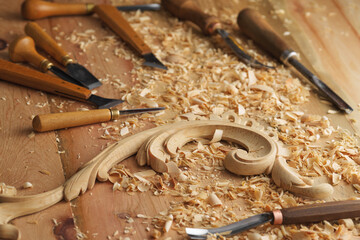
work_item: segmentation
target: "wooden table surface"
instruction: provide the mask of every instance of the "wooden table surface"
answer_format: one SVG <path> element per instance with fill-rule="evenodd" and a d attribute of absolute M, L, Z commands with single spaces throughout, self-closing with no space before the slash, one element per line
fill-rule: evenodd
<path fill-rule="evenodd" d="M 360 1 L 321 0 L 311 1 L 281 0 L 246 1 L 232 0 L 225 1 L 205 0 L 196 0 L 204 10 L 217 14 L 217 9 L 225 9 L 235 16 L 245 6 L 255 6 L 267 19 L 279 33 L 290 32 L 283 37 L 292 47 L 300 53 L 301 61 L 312 70 L 354 108 L 354 112 L 347 115 L 341 113 L 333 114 L 327 113 L 332 107 L 319 101 L 317 95 L 311 93 L 311 101 L 302 106 L 305 112 L 328 116 L 333 126 L 339 126 L 353 133 L 360 133 L 360 22 L 358 16 L 360 9 Z M 19 195 L 29 195 L 45 192 L 60 186 L 82 166 L 102 151 L 112 140 L 101 138 L 100 124 L 32 135 L 31 121 L 34 115 L 59 111 L 59 105 L 63 104 L 62 111 L 74 111 L 80 108 L 91 108 L 91 106 L 2 81 L 0 81 L 0 182 L 16 187 Z M 155 196 L 150 192 L 138 193 L 130 195 L 123 191 L 113 191 L 110 182 L 96 183 L 95 187 L 71 202 L 63 201 L 41 212 L 18 218 L 10 222 L 20 230 L 23 239 L 82 239 L 81 233 L 89 239 L 115 239 L 120 235 L 134 239 L 149 239 L 150 235 L 141 219 L 135 218 L 138 213 L 153 216 L 168 208 L 171 198 L 166 196 Z M 134 59 L 115 56 L 113 52 L 93 47 L 84 52 L 79 49 L 79 44 L 74 44 L 59 35 L 62 31 L 66 36 L 74 31 L 83 32 L 89 28 L 94 29 L 98 39 L 112 34 L 108 29 L 104 29 L 98 19 L 89 16 L 55 17 L 35 21 L 61 43 L 63 47 L 75 57 L 77 61 L 83 64 L 96 76 L 104 80 L 114 75 L 121 76 L 121 81 L 130 85 L 137 81 L 131 71 L 134 66 L 138 67 L 142 60 L 138 56 Z M 10 42 L 20 35 L 24 34 L 23 29 L 26 22 L 20 15 L 21 0 L 5 1 L 0 5 L 0 38 Z M 122 93 L 112 86 L 109 79 L 97 91 L 98 95 L 120 99 Z M 156 12 L 147 12 L 141 14 L 154 18 L 154 24 L 166 20 L 166 15 Z M 140 0 L 132 1 L 118 1 L 94 0 L 94 2 L 124 5 L 134 3 L 144 3 Z M 141 170 L 132 157 L 124 163 L 132 170 Z M 246 38 L 238 32 L 238 27 L 234 25 L 232 33 L 247 42 Z M 1 59 L 9 60 L 7 48 L 0 51 Z M 174 231 L 167 234 L 174 239 L 184 239 Z M 22 189 L 24 182 L 31 182 L 34 188 Z M 131 234 L 124 234 L 125 226 L 132 226 Z M 134 217 L 135 221 L 132 225 L 127 222 L 126 216 Z M 155 125 L 150 123 L 136 131 L 142 131 Z M 133 17 L 136 13 L 125 13 L 125 17 Z M 74 2 L 65 0 L 58 0 L 55 2 Z M 54 218 L 60 224 L 55 227 Z M 261 50 L 256 54 L 265 54 Z"/>

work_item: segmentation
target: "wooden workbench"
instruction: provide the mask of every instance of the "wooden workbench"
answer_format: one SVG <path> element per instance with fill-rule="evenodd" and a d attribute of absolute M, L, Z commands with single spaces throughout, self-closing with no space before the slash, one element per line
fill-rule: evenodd
<path fill-rule="evenodd" d="M 245 6 L 254 6 L 263 14 L 279 33 L 290 32 L 283 37 L 294 49 L 300 52 L 302 62 L 311 69 L 354 108 L 354 112 L 348 115 L 340 114 L 326 114 L 331 107 L 319 101 L 317 96 L 312 93 L 310 103 L 304 104 L 303 108 L 309 113 L 329 116 L 333 126 L 339 126 L 353 133 L 360 133 L 360 59 L 360 24 L 358 16 L 360 9 L 360 2 L 352 0 L 346 1 L 335 0 L 277 1 L 273 0 L 255 1 L 241 1 L 235 0 L 221 1 L 197 0 L 203 9 L 216 13 L 216 8 L 227 9 L 235 15 Z M 92 108 L 88 105 L 5 82 L 0 80 L 0 182 L 16 187 L 19 195 L 28 195 L 40 193 L 56 188 L 67 180 L 82 166 L 102 151 L 113 140 L 101 139 L 100 124 L 32 135 L 31 121 L 34 115 L 59 111 L 58 106 L 63 103 L 62 111 L 74 111 L 81 108 Z M 113 191 L 110 182 L 96 184 L 95 187 L 71 202 L 63 201 L 41 212 L 16 219 L 11 222 L 20 229 L 23 239 L 77 239 L 77 235 L 81 239 L 80 233 L 86 235 L 88 239 L 113 239 L 114 233 L 136 239 L 146 239 L 150 238 L 142 219 L 134 218 L 138 214 L 153 216 L 168 208 L 171 198 L 166 196 L 155 196 L 150 192 L 138 193 L 131 195 L 123 191 Z M 82 64 L 84 64 L 95 76 L 105 79 L 115 75 L 120 76 L 122 81 L 130 86 L 137 83 L 134 75 L 130 73 L 134 65 L 138 66 L 141 60 L 138 56 L 135 63 L 132 59 L 117 57 L 110 51 L 94 47 L 85 52 L 79 51 L 79 46 L 59 37 L 58 42 Z M 81 32 L 89 28 L 95 29 L 95 35 L 100 39 L 102 35 L 112 35 L 108 29 L 104 29 L 98 19 L 89 16 L 59 17 L 36 20 L 53 38 L 63 31 L 66 36 L 75 30 Z M 20 35 L 24 34 L 23 29 L 26 22 L 20 15 L 21 0 L 12 0 L 0 5 L 0 38 L 10 42 Z M 97 94 L 105 97 L 120 98 L 123 93 L 112 87 L 110 81 L 104 81 L 104 85 L 97 90 Z M 160 25 L 170 16 L 157 12 L 147 12 L 143 15 L 150 16 Z M 141 169 L 132 158 L 125 162 L 126 166 L 135 171 Z M 246 42 L 246 37 L 239 33 L 238 27 L 234 25 L 232 33 Z M 125 1 L 117 0 L 117 4 L 143 3 L 141 0 Z M 0 50 L 0 58 L 8 60 L 8 49 Z M 177 240 L 185 238 L 174 231 L 167 234 Z M 22 189 L 24 182 L 31 182 L 34 188 Z M 132 226 L 132 235 L 123 233 L 126 226 Z M 150 123 L 135 131 L 140 131 L 155 126 Z M 136 223 L 128 224 L 128 217 L 133 217 Z M 99 0 L 95 3 L 113 3 Z M 126 13 L 126 18 L 136 13 Z M 72 1 L 60 0 L 56 2 L 74 2 Z M 264 54 L 260 49 L 256 54 Z M 280 13 L 275 17 L 274 12 Z"/>

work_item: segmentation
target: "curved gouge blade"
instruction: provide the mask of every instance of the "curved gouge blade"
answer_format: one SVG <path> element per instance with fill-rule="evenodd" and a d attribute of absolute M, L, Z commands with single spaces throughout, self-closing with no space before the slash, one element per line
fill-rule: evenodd
<path fill-rule="evenodd" d="M 143 56 L 146 61 L 142 64 L 150 67 L 160 68 L 161 69 L 167 70 L 168 68 L 164 65 L 157 59 L 153 53 L 149 53 L 144 55 Z"/>
<path fill-rule="evenodd" d="M 87 100 L 95 105 L 100 109 L 109 108 L 117 105 L 124 102 L 123 100 L 117 99 L 111 99 L 102 97 L 95 95 L 91 95 Z"/>
<path fill-rule="evenodd" d="M 212 234 L 216 236 L 230 236 L 255 227 L 264 224 L 273 220 L 273 216 L 272 212 L 267 212 L 265 213 L 259 214 L 240 221 L 222 227 L 209 229 L 187 228 L 186 227 L 186 232 L 191 239 L 207 239 L 208 236 Z"/>
<path fill-rule="evenodd" d="M 121 11 L 127 12 L 128 11 L 138 11 L 136 10 L 145 11 L 157 11 L 161 9 L 161 5 L 156 3 L 152 3 L 152 4 L 133 5 L 125 6 L 116 6 L 117 9 Z"/>
<path fill-rule="evenodd" d="M 243 49 L 240 45 L 235 39 L 234 37 L 229 34 L 229 33 L 222 29 L 216 29 L 216 31 L 224 40 L 227 44 L 232 50 L 238 58 L 250 66 L 256 68 L 267 68 L 274 69 L 274 67 L 263 64 L 252 57 L 246 53 L 245 53 Z"/>
<path fill-rule="evenodd" d="M 81 65 L 77 63 L 70 63 L 66 65 L 66 69 L 69 75 L 75 79 L 82 83 L 82 85 L 86 87 L 91 90 L 102 85 L 102 83 L 92 74 L 84 67 Z"/>

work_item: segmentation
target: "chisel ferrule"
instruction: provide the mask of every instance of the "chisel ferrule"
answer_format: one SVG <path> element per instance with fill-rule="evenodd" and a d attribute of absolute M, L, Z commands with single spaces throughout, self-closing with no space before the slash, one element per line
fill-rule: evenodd
<path fill-rule="evenodd" d="M 111 116 L 111 120 L 115 120 L 120 118 L 120 111 L 116 109 L 110 109 Z"/>
<path fill-rule="evenodd" d="M 297 52 L 294 51 L 289 49 L 290 50 L 286 50 L 281 54 L 280 58 L 281 62 L 285 63 L 283 64 L 288 64 L 288 60 L 292 57 L 294 57 L 298 58 L 298 56 L 299 56 Z"/>
<path fill-rule="evenodd" d="M 281 225 L 283 222 L 283 215 L 281 211 L 282 210 L 275 210 L 271 213 L 273 213 L 273 219 L 274 217 L 273 224 L 274 225 Z"/>
<path fill-rule="evenodd" d="M 69 55 L 64 55 L 66 56 L 63 56 L 61 61 L 64 66 L 68 66 L 67 65 L 74 62 L 72 58 L 71 59 Z"/>
<path fill-rule="evenodd" d="M 89 3 L 87 3 L 86 6 L 86 10 L 88 14 L 92 13 L 95 6 L 95 4 Z"/>
<path fill-rule="evenodd" d="M 48 59 L 43 59 L 45 60 L 41 61 L 40 66 L 40 70 L 43 72 L 47 72 L 53 65 Z"/>

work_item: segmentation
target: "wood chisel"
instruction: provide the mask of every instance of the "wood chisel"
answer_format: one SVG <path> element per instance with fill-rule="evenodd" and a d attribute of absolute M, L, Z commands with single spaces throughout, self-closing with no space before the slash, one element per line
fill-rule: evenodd
<path fill-rule="evenodd" d="M 92 14 L 95 6 L 95 4 L 91 3 L 57 3 L 38 0 L 25 0 L 22 4 L 21 9 L 21 13 L 24 19 L 33 20 L 39 19 L 47 17 L 60 16 L 81 15 L 85 15 Z M 155 11 L 160 10 L 161 7 L 160 4 L 154 3 L 149 4 L 136 5 L 120 6 L 115 7 L 120 11 L 135 11 L 139 10 L 144 11 Z"/>
<path fill-rule="evenodd" d="M 128 22 L 124 19 L 122 15 L 114 6 L 103 4 L 94 6 L 94 11 L 99 17 L 109 27 L 123 40 L 127 43 L 146 60 L 143 64 L 147 66 L 154 67 L 162 69 L 167 70 L 167 67 L 162 64 L 155 56 L 149 46 L 148 47 L 145 43 L 133 29 Z"/>
<path fill-rule="evenodd" d="M 107 122 L 107 121 L 120 119 L 121 116 L 125 115 L 159 111 L 166 109 L 160 106 L 159 108 L 151 108 L 131 109 L 127 110 L 107 109 L 101 109 L 85 111 L 72 112 L 58 113 L 44 114 L 35 116 L 32 123 L 33 129 L 38 132 L 42 132 L 61 129 L 72 127 L 81 126 L 96 123 Z"/>
<path fill-rule="evenodd" d="M 235 223 L 222 227 L 209 229 L 191 228 L 186 228 L 186 232 L 191 239 L 206 239 L 210 235 L 221 236 L 225 237 L 234 235 L 247 230 L 269 222 L 275 225 L 316 223 L 325 220 L 329 221 L 350 218 L 360 217 L 360 200 L 348 200 L 346 201 L 339 201 L 307 205 L 282 209 L 275 210 L 271 212 L 267 212 L 253 216 Z"/>
<path fill-rule="evenodd" d="M 99 108 L 109 108 L 117 105 L 123 102 L 123 100 L 117 99 L 111 99 L 98 96 L 91 93 L 91 91 L 85 88 L 68 82 L 44 73 L 7 61 L 0 59 L 0 79 L 39 90 L 55 94 L 74 99 L 80 101 L 91 103 Z"/>
<path fill-rule="evenodd" d="M 62 79 L 68 82 L 79 85 L 79 86 L 88 87 L 85 83 L 81 82 L 69 75 L 59 68 L 55 66 L 47 59 L 38 53 L 35 48 L 35 42 L 31 37 L 27 36 L 20 36 L 12 42 L 9 47 L 9 56 L 11 61 L 16 62 L 25 62 L 29 63 L 36 68 L 44 72 L 50 71 Z"/>
<path fill-rule="evenodd" d="M 165 9 L 178 18 L 190 21 L 199 26 L 203 33 L 207 35 L 219 34 L 225 42 L 232 50 L 238 58 L 253 67 L 258 68 L 266 67 L 269 68 L 274 68 L 261 63 L 247 54 L 236 40 L 236 39 L 223 29 L 219 20 L 217 17 L 204 13 L 199 7 L 193 0 L 162 0 L 161 4 Z"/>
<path fill-rule="evenodd" d="M 268 22 L 265 21 L 257 11 L 249 8 L 245 8 L 239 12 L 237 22 L 242 32 L 253 40 L 259 45 L 270 53 L 276 58 L 285 64 L 291 65 L 313 84 L 316 86 L 320 93 L 327 97 L 337 108 L 347 113 L 351 113 L 354 110 L 341 98 L 323 82 L 297 60 L 297 53 L 292 50 L 286 43 L 273 29 Z"/>
<path fill-rule="evenodd" d="M 36 22 L 30 22 L 26 24 L 24 29 L 26 34 L 29 36 L 35 41 L 35 45 L 40 48 L 47 52 L 51 56 L 64 66 L 65 66 L 68 74 L 75 79 L 82 83 L 82 85 L 86 87 L 91 90 L 92 89 L 100 86 L 103 84 L 94 76 L 89 72 L 86 68 L 79 64 L 74 62 L 74 60 L 57 44 L 55 40 L 40 27 Z"/>

